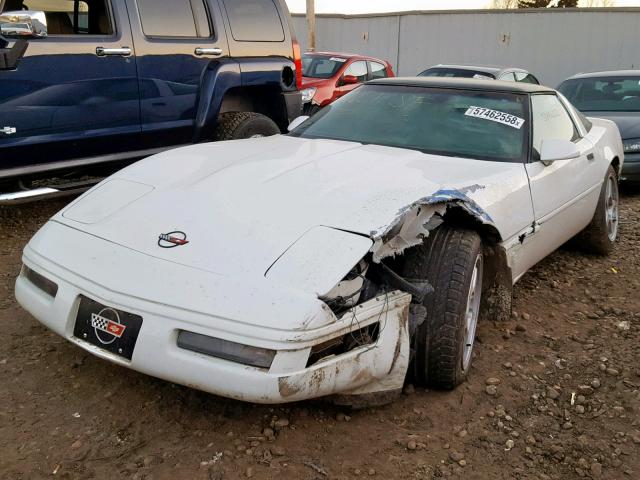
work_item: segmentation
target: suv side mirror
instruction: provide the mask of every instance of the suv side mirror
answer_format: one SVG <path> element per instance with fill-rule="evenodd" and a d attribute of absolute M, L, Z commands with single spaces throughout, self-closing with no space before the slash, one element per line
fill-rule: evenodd
<path fill-rule="evenodd" d="M 542 140 L 540 155 L 540 161 L 547 166 L 555 161 L 572 159 L 580 157 L 580 152 L 576 144 L 568 140 L 554 139 Z"/>
<path fill-rule="evenodd" d="M 47 36 L 47 21 L 44 11 L 32 11 L 26 10 L 24 11 L 8 11 L 0 14 L 0 34 L 7 36 L 17 36 L 22 37 L 26 36 L 30 37 L 43 38 Z"/>
<path fill-rule="evenodd" d="M 304 116 L 299 116 L 292 121 L 289 125 L 288 127 L 288 131 L 290 132 L 292 131 L 303 123 L 309 118 L 311 117 L 307 116 L 302 115 Z"/>
<path fill-rule="evenodd" d="M 342 79 L 343 86 L 344 85 L 350 85 L 359 83 L 358 79 L 359 78 L 353 75 L 344 75 Z"/>

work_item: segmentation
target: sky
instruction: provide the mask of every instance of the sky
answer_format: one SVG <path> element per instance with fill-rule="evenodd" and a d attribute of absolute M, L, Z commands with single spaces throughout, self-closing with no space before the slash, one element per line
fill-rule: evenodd
<path fill-rule="evenodd" d="M 315 0 L 316 9 L 316 13 L 342 13 L 346 14 L 417 10 L 451 9 L 464 8 L 470 9 L 479 8 L 485 8 L 491 5 L 491 0 Z M 306 8 L 306 0 L 286 0 L 290 10 L 294 13 L 304 13 Z M 640 0 L 615 0 L 615 6 L 640 6 Z M 588 0 L 580 0 L 584 4 L 588 3 Z"/>

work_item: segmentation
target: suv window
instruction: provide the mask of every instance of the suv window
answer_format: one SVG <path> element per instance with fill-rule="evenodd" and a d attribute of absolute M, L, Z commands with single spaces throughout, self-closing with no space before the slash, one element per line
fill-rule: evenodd
<path fill-rule="evenodd" d="M 371 78 L 374 79 L 381 78 L 385 78 L 389 75 L 387 75 L 386 66 L 380 63 L 371 61 L 370 63 L 371 73 Z"/>
<path fill-rule="evenodd" d="M 349 75 L 354 76 L 358 78 L 358 82 L 363 82 L 367 80 L 367 74 L 368 76 L 366 61 L 355 61 L 348 66 L 344 73 L 344 76 Z"/>
<path fill-rule="evenodd" d="M 543 139 L 561 139 L 573 141 L 578 139 L 579 135 L 571 118 L 565 108 L 556 95 L 535 95 L 531 96 L 533 125 L 533 141 L 534 157 L 538 158 Z"/>
<path fill-rule="evenodd" d="M 28 0 L 22 1 L 6 2 L 4 10 L 16 10 L 25 9 L 44 12 L 47 20 L 47 30 L 49 35 L 79 35 L 83 34 L 100 35 L 111 35 L 113 31 L 105 0 Z"/>
<path fill-rule="evenodd" d="M 211 36 L 211 30 L 205 6 L 202 0 L 136 0 L 144 34 L 149 37 L 175 37 L 206 38 Z"/>
<path fill-rule="evenodd" d="M 276 6 L 272 0 L 223 0 L 230 24 L 233 38 L 237 41 L 253 41 L 280 42 L 284 41 L 285 37 L 281 19 Z"/>

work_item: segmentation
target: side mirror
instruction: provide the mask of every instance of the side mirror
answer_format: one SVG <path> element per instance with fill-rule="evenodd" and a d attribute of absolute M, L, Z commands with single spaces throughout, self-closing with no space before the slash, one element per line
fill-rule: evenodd
<path fill-rule="evenodd" d="M 572 142 L 568 140 L 552 139 L 543 140 L 540 153 L 540 159 L 543 164 L 547 166 L 555 161 L 572 159 L 580 157 L 580 152 L 577 146 Z"/>
<path fill-rule="evenodd" d="M 32 11 L 27 10 L 23 11 L 8 11 L 0 14 L 0 35 L 11 36 L 43 38 L 47 36 L 47 21 L 44 11 Z"/>
<path fill-rule="evenodd" d="M 344 85 L 350 85 L 359 83 L 358 79 L 359 78 L 353 75 L 344 75 L 342 79 L 343 86 Z"/>
<path fill-rule="evenodd" d="M 288 127 L 288 131 L 290 132 L 292 131 L 303 123 L 308 119 L 311 117 L 307 116 L 304 116 L 304 115 L 296 118 L 290 123 Z"/>

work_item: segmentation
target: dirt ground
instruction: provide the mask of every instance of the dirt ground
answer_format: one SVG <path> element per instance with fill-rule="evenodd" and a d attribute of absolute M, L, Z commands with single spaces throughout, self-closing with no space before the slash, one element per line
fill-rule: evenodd
<path fill-rule="evenodd" d="M 475 362 L 469 381 L 453 392 L 436 392 L 408 386 L 400 400 L 386 407 L 361 411 L 348 411 L 318 400 L 281 407 L 267 407 L 228 400 L 145 376 L 92 357 L 41 326 L 14 301 L 13 288 L 23 246 L 42 223 L 65 204 L 62 199 L 0 210 L 0 479 L 79 478 L 184 479 L 290 479 L 313 480 L 359 478 L 390 479 L 427 479 L 443 477 L 474 479 L 640 479 L 640 190 L 622 195 L 621 241 L 610 258 L 591 257 L 563 249 L 526 274 L 516 287 L 514 313 L 510 323 L 482 323 L 479 327 Z"/>

